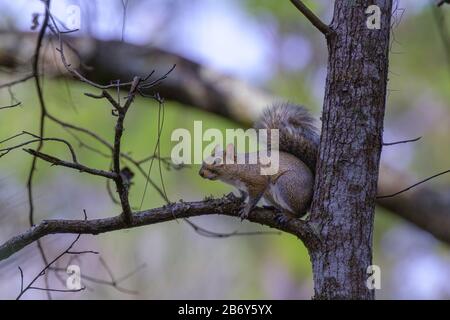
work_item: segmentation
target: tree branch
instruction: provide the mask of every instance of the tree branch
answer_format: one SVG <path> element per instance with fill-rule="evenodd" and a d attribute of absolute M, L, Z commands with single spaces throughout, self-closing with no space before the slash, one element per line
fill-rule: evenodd
<path fill-rule="evenodd" d="M 381 195 L 377 196 L 377 199 L 380 199 L 391 198 L 408 191 L 428 181 L 445 174 L 450 173 L 450 170 L 445 170 L 445 171 L 435 174 L 431 176 L 413 184 L 394 193 L 386 195 Z"/>
<path fill-rule="evenodd" d="M 209 215 L 218 214 L 239 217 L 242 203 L 240 199 L 231 194 L 219 199 L 214 199 L 196 202 L 180 202 L 167 205 L 163 207 L 141 211 L 134 213 L 132 220 L 128 225 L 120 215 L 108 218 L 88 220 L 45 220 L 23 233 L 10 239 L 0 246 L 0 261 L 6 259 L 26 246 L 49 234 L 59 234 L 63 233 L 78 234 L 91 234 L 95 235 L 112 231 L 132 228 L 174 220 L 178 218 L 186 218 L 203 215 Z M 292 219 L 282 226 L 276 223 L 276 212 L 267 209 L 257 208 L 249 214 L 248 220 L 257 223 L 284 231 L 293 234 L 305 242 L 310 241 L 315 235 L 314 228 L 304 221 L 299 219 Z"/>
<path fill-rule="evenodd" d="M 405 140 L 398 141 L 386 143 L 387 142 L 383 142 L 383 146 L 390 146 L 394 145 L 407 143 L 414 142 L 415 142 L 421 139 L 423 137 L 417 137 L 417 138 Z"/>
<path fill-rule="evenodd" d="M 1 105 L 0 110 L 4 109 L 13 108 L 17 107 L 21 105 L 21 102 L 18 102 L 11 105 L 3 106 L 2 107 Z"/>
<path fill-rule="evenodd" d="M 25 82 L 30 79 L 34 77 L 34 75 L 32 74 L 25 76 L 16 80 L 6 83 L 0 85 L 0 89 L 7 88 L 9 88 L 15 85 L 20 83 Z"/>
<path fill-rule="evenodd" d="M 290 0 L 293 5 L 312 23 L 315 27 L 327 37 L 333 34 L 333 30 L 318 17 L 300 0 Z"/>
<path fill-rule="evenodd" d="M 41 50 L 48 25 L 50 14 L 50 8 L 51 0 L 44 0 L 43 2 L 45 9 L 44 18 L 38 34 L 32 61 L 32 73 L 36 89 L 36 91 L 39 103 L 40 116 L 39 123 L 39 134 L 40 138 L 44 138 L 45 122 L 47 112 L 47 108 L 45 103 L 39 71 L 39 65 L 41 54 Z M 33 157 L 29 171 L 27 182 L 28 204 L 29 209 L 28 212 L 28 217 L 30 226 L 34 225 L 34 207 L 33 188 L 33 184 L 36 168 L 37 158 Z M 38 240 L 37 245 L 39 250 L 44 264 L 48 264 L 48 260 L 44 251 L 42 244 Z M 43 147 L 44 141 L 40 139 L 36 151 L 39 152 Z M 49 288 L 47 273 L 45 276 L 45 287 Z M 47 297 L 51 300 L 51 294 L 47 291 Z"/>
<path fill-rule="evenodd" d="M 62 166 L 78 170 L 81 172 L 85 172 L 92 175 L 101 176 L 109 179 L 113 179 L 113 180 L 117 179 L 117 175 L 115 173 L 98 169 L 94 169 L 75 162 L 70 162 L 62 160 L 53 156 L 31 149 L 22 149 L 26 152 L 34 156 L 50 163 L 53 165 Z"/>
<path fill-rule="evenodd" d="M 58 255 L 58 256 L 48 263 L 45 266 L 29 283 L 25 288 L 22 280 L 24 279 L 22 270 L 19 265 L 19 269 L 21 278 L 21 290 L 19 294 L 15 300 L 19 300 L 28 290 L 38 290 L 50 292 L 77 292 L 86 289 L 83 287 L 79 289 L 56 289 L 45 287 L 47 288 L 36 287 L 32 285 L 42 276 L 47 274 L 46 271 L 51 268 L 54 263 L 55 263 L 66 254 L 72 254 L 71 249 L 77 242 L 82 234 L 78 234 L 76 238 L 71 243 L 68 248 Z M 91 253 L 98 254 L 98 252 L 90 251 L 84 251 L 82 252 L 78 252 L 75 254 Z"/>
<path fill-rule="evenodd" d="M 382 207 L 412 223 L 423 230 L 427 231 L 440 240 L 450 244 L 450 187 L 444 186 L 437 188 L 427 184 L 422 184 L 416 188 L 397 195 L 395 197 L 378 199 L 377 202 Z M 415 177 L 400 171 L 384 165 L 381 169 L 380 174 L 378 189 L 379 194 L 393 194 L 407 186 L 412 185 L 417 181 Z"/>
<path fill-rule="evenodd" d="M 127 99 L 123 107 L 119 107 L 117 110 L 118 114 L 117 120 L 115 128 L 115 132 L 114 145 L 112 154 L 113 168 L 117 178 L 115 181 L 117 189 L 117 193 L 119 194 L 121 206 L 123 211 L 122 212 L 124 219 L 127 223 L 130 223 L 132 219 L 132 211 L 129 203 L 128 196 L 129 182 L 127 178 L 123 176 L 120 163 L 121 157 L 121 141 L 124 129 L 124 123 L 127 112 L 133 100 L 139 84 L 141 80 L 139 77 L 134 77 L 131 87 L 129 91 Z"/>

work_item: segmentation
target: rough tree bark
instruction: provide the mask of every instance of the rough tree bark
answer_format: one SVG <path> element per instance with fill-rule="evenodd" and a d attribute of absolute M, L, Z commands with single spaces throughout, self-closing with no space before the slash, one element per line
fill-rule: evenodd
<path fill-rule="evenodd" d="M 320 240 L 308 245 L 313 267 L 315 294 L 315 299 L 374 299 L 374 290 L 370 290 L 366 285 L 367 269 L 372 263 L 372 236 L 380 154 L 382 146 L 382 135 L 387 83 L 391 11 L 392 0 L 381 0 L 373 1 L 365 0 L 353 4 L 349 1 L 336 1 L 331 26 L 335 33 L 328 37 L 329 60 L 322 119 L 322 128 L 314 196 L 311 212 L 311 223 L 315 226 Z M 364 11 L 372 4 L 378 5 L 381 10 L 381 30 L 366 28 L 367 16 Z"/>

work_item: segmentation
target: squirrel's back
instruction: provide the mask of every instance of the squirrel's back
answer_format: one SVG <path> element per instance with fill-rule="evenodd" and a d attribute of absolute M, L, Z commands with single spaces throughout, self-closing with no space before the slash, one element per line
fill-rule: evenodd
<path fill-rule="evenodd" d="M 286 103 L 274 105 L 266 109 L 255 125 L 257 129 L 279 129 L 279 150 L 293 155 L 305 163 L 314 174 L 316 164 L 319 141 L 319 136 L 316 128 L 314 125 L 314 119 L 310 114 L 307 109 L 302 106 Z"/>

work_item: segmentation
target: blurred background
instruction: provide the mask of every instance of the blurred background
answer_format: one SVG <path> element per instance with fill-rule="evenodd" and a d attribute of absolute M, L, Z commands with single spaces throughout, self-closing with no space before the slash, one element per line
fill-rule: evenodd
<path fill-rule="evenodd" d="M 72 37 L 92 37 L 103 41 L 116 40 L 136 45 L 157 47 L 192 60 L 228 76 L 240 79 L 275 96 L 307 106 L 319 118 L 323 99 L 327 57 L 325 40 L 288 1 L 256 0 L 195 0 L 63 1 L 52 1 L 51 12 L 62 21 L 70 20 L 74 5 L 80 9 L 80 30 Z M 308 299 L 313 295 L 311 266 L 306 249 L 294 236 L 285 234 L 212 238 L 201 236 L 181 220 L 95 236 L 83 235 L 76 248 L 100 251 L 100 255 L 86 255 L 64 258 L 57 266 L 63 269 L 70 263 L 80 265 L 83 284 L 88 288 L 80 293 L 52 293 L 56 299 Z M 433 1 L 423 0 L 396 1 L 390 60 L 389 87 L 384 141 L 394 141 L 423 136 L 419 142 L 384 148 L 382 158 L 391 165 L 420 178 L 450 168 L 450 70 L 442 36 L 433 9 Z M 376 292 L 379 299 L 450 299 L 450 249 L 427 233 L 382 209 L 377 207 L 374 239 L 374 263 L 381 267 L 381 289 Z M 39 162 L 34 191 L 37 221 L 48 218 L 80 219 L 84 208 L 90 218 L 109 217 L 121 212 L 108 195 L 104 180 Z M 45 99 L 53 115 L 91 129 L 112 141 L 114 120 L 105 101 L 89 99 L 83 92 L 93 92 L 88 86 L 64 77 L 54 77 L 50 74 L 43 78 Z M 28 228 L 28 207 L 26 183 L 31 157 L 19 149 L 0 159 L 0 243 Z M 138 98 L 128 116 L 123 149 L 141 159 L 152 153 L 156 142 L 158 106 L 153 100 Z M 230 192 L 231 188 L 220 183 L 201 179 L 198 175 L 198 164 L 182 170 L 162 170 L 165 187 L 170 201 L 193 201 Z M 0 141 L 24 130 L 39 133 L 39 111 L 34 83 L 30 80 L 11 88 L 14 96 L 23 103 L 21 107 L 0 111 Z M 192 129 L 194 120 L 202 120 L 205 128 L 237 128 L 239 124 L 225 118 L 167 100 L 161 143 L 161 155 L 169 156 L 174 143 L 169 140 L 175 128 Z M 34 243 L 0 264 L 0 299 L 14 299 L 20 291 L 20 265 L 27 282 L 42 268 L 42 260 Z M 0 1 L 0 58 L 9 33 L 30 33 L 33 14 L 45 12 L 43 4 L 37 0 Z M 192 218 L 197 225 L 217 232 L 269 231 L 264 227 L 221 216 Z M 45 237 L 43 244 L 49 257 L 54 257 L 73 241 L 74 235 L 54 235 Z M 96 168 L 108 168 L 111 161 L 84 148 L 77 148 L 79 160 Z M 333 7 L 330 1 L 304 1 L 327 22 L 331 20 Z M 136 175 L 131 191 L 131 203 L 137 207 L 143 195 L 144 179 Z M 130 274 L 119 285 L 134 292 L 126 292 L 82 277 L 110 280 L 110 272 L 118 279 Z M 143 208 L 159 207 L 165 201 L 150 187 L 144 198 Z M 46 135 L 62 137 L 78 145 L 73 136 L 53 123 L 48 123 Z M 4 65 L 0 69 L 0 84 L 19 78 L 21 73 Z M 44 152 L 65 157 L 65 151 L 60 145 L 48 143 Z M 62 288 L 67 274 L 50 275 L 51 287 Z M 428 183 L 438 188 L 450 185 L 450 176 L 443 176 Z M 45 291 L 28 291 L 23 299 L 46 299 Z M 12 96 L 7 88 L 0 91 L 0 105 L 10 104 Z M 450 6 L 443 6 L 444 28 L 449 28 Z M 33 46 L 24 49 L 23 62 L 31 61 Z M 156 166 L 150 175 L 157 184 L 162 183 Z M 43 50 L 54 51 L 57 43 L 45 42 Z M 159 73 L 168 70 L 169 66 L 160 67 Z"/>

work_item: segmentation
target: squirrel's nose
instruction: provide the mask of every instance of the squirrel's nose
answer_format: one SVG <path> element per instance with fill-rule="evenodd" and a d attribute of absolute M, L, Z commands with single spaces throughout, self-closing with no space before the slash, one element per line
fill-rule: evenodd
<path fill-rule="evenodd" d="M 202 177 L 204 177 L 204 172 L 201 168 L 199 171 L 199 175 Z"/>

